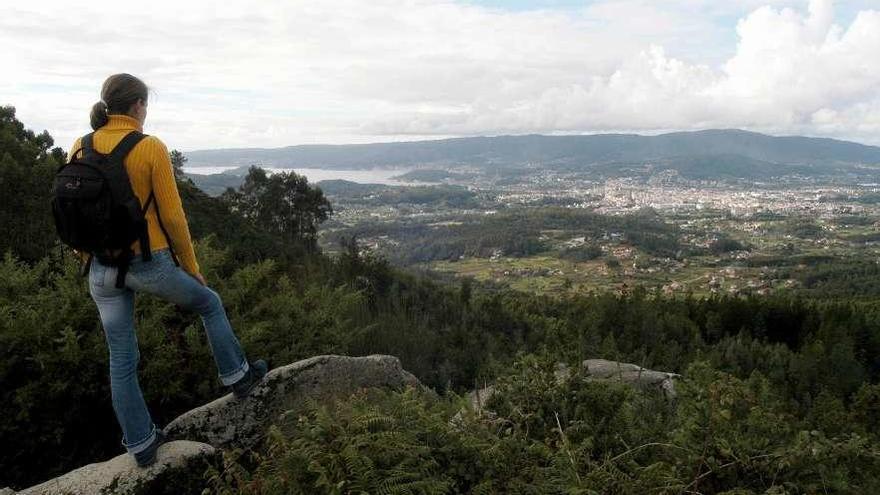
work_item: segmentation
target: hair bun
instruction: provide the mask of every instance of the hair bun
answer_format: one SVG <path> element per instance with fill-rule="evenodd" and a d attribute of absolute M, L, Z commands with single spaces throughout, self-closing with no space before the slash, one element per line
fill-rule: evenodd
<path fill-rule="evenodd" d="M 100 100 L 94 104 L 91 110 L 90 117 L 90 122 L 92 129 L 97 130 L 109 121 L 108 112 L 108 106 L 105 101 Z"/>

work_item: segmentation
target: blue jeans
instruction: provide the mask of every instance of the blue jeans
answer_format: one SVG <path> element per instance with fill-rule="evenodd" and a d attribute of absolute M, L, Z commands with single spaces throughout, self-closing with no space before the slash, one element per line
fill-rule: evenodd
<path fill-rule="evenodd" d="M 146 449 L 155 438 L 157 428 L 150 416 L 138 382 L 137 369 L 140 356 L 134 326 L 134 295 L 136 291 L 149 293 L 200 314 L 219 373 L 220 380 L 225 385 L 231 385 L 243 377 L 249 366 L 241 347 L 231 328 L 220 298 L 216 292 L 202 285 L 190 275 L 175 265 L 168 249 L 153 252 L 151 261 L 143 261 L 139 255 L 133 259 L 125 279 L 125 289 L 116 288 L 117 268 L 103 265 L 97 259 L 93 260 L 89 274 L 90 293 L 98 308 L 109 350 L 112 404 L 123 433 L 122 443 L 131 455 Z"/>

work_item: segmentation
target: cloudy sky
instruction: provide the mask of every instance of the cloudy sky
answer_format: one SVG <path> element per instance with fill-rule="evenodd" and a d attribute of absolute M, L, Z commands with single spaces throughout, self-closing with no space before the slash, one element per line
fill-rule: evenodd
<path fill-rule="evenodd" d="M 261 0 L 238 2 L 159 0 L 144 3 L 97 0 L 83 2 L 37 0 L 0 3 L 0 104 L 16 106 L 18 117 L 30 128 L 49 131 L 65 149 L 75 137 L 88 131 L 88 112 L 106 75 L 124 71 L 140 76 L 152 88 L 146 132 L 160 136 L 170 147 L 185 150 L 228 147 L 271 147 L 308 143 L 372 142 L 455 136 L 539 133 L 657 132 L 710 128 L 742 128 L 771 133 L 833 137 L 880 145 L 880 0 L 493 0 L 449 1 L 323 0 L 319 1 Z"/>

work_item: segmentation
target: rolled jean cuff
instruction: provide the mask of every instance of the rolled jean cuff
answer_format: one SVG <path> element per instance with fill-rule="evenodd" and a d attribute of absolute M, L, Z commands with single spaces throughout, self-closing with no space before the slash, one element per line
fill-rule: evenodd
<path fill-rule="evenodd" d="M 221 374 L 219 377 L 223 385 L 229 386 L 237 382 L 242 378 L 243 378 L 249 369 L 249 363 L 245 359 L 239 369 L 233 372 L 225 374 Z"/>
<path fill-rule="evenodd" d="M 129 453 L 133 455 L 143 451 L 150 446 L 155 439 L 157 432 L 157 428 L 154 423 L 152 429 L 145 439 L 139 441 L 131 444 L 126 444 L 123 438 L 122 445 L 126 448 Z"/>

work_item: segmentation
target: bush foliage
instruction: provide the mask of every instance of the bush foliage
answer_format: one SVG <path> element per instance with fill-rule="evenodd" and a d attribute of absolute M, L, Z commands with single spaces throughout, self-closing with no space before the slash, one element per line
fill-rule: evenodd
<path fill-rule="evenodd" d="M 477 414 L 454 393 L 438 398 L 411 388 L 402 392 L 364 391 L 332 405 L 312 404 L 308 411 L 271 428 L 265 453 L 226 453 L 223 468 L 209 471 L 206 493 L 259 495 L 380 493 L 395 494 L 541 494 L 562 493 L 585 494 L 703 493 L 754 494 L 801 493 L 873 493 L 879 488 L 880 456 L 875 437 L 849 430 L 830 433 L 794 416 L 775 395 L 768 380 L 757 372 L 744 380 L 716 370 L 704 362 L 695 362 L 679 384 L 682 392 L 675 407 L 659 396 L 637 392 L 624 384 L 586 381 L 577 372 L 562 380 L 554 373 L 556 361 L 548 356 L 525 355 L 498 379 L 497 393 L 489 403 L 490 413 Z M 841 408 L 839 420 L 852 421 L 855 416 Z"/>

